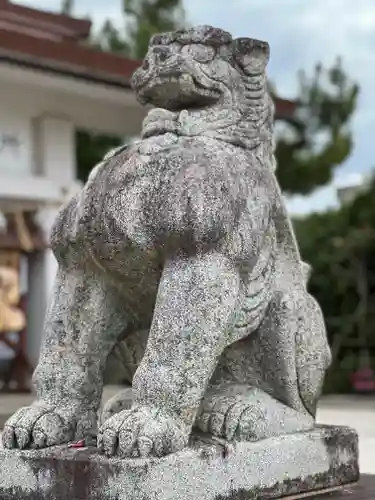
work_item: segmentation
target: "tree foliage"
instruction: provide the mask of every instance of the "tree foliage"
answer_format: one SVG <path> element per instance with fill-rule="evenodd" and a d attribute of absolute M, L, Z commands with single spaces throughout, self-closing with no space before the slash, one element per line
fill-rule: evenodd
<path fill-rule="evenodd" d="M 310 282 L 310 290 L 322 306 L 334 355 L 333 373 L 339 373 L 336 369 L 346 364 L 350 372 L 370 366 L 375 367 L 371 359 L 375 354 L 375 339 L 373 333 L 373 325 L 375 318 L 375 237 L 375 179 L 365 191 L 357 196 L 354 201 L 336 210 L 321 214 L 317 214 L 295 221 L 295 226 L 303 258 L 312 265 L 313 271 Z M 340 383 L 345 391 L 350 388 L 349 379 L 342 376 L 342 371 Z"/>
<path fill-rule="evenodd" d="M 130 55 L 136 59 L 140 59 L 144 57 L 147 51 L 150 37 L 156 33 L 171 31 L 186 26 L 184 9 L 180 0 L 123 0 L 123 10 L 127 20 L 127 38 L 129 41 L 130 51 Z"/>
<path fill-rule="evenodd" d="M 314 74 L 310 77 L 301 71 L 299 92 L 297 98 L 299 105 L 299 110 L 296 117 L 288 123 L 288 127 L 284 134 L 278 138 L 276 149 L 276 155 L 278 162 L 278 178 L 283 191 L 288 194 L 308 194 L 318 187 L 328 184 L 332 179 L 334 169 L 345 161 L 351 152 L 352 144 L 352 138 L 350 130 L 350 120 L 355 110 L 359 91 L 358 85 L 352 82 L 344 71 L 339 58 L 332 67 L 327 69 L 320 64 L 315 67 Z"/>
<path fill-rule="evenodd" d="M 78 169 L 78 177 L 81 181 L 85 182 L 94 166 L 100 162 L 108 151 L 118 146 L 120 146 L 123 141 L 120 137 L 104 135 L 85 130 L 78 130 L 76 133 L 76 157 Z"/>
<path fill-rule="evenodd" d="M 149 40 L 155 33 L 170 31 L 186 26 L 184 9 L 180 0 L 122 0 L 122 8 L 125 19 L 125 28 L 124 33 L 109 20 L 106 20 L 100 30 L 98 35 L 94 40 L 95 45 L 103 50 L 119 53 L 135 59 L 142 59 L 147 52 Z"/>
<path fill-rule="evenodd" d="M 122 32 L 117 28 L 111 20 L 107 19 L 103 24 L 98 33 L 91 41 L 91 45 L 96 48 L 103 51 L 116 53 L 127 57 L 131 57 L 131 52 L 130 45 L 128 41 L 124 36 Z"/>

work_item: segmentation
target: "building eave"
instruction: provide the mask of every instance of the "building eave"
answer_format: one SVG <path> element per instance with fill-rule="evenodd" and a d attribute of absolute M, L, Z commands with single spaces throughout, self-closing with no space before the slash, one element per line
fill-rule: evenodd
<path fill-rule="evenodd" d="M 3 63 L 12 66 L 21 67 L 26 69 L 62 77 L 114 88 L 127 90 L 131 90 L 130 80 L 125 78 L 118 77 L 104 73 L 96 72 L 90 72 L 82 68 L 71 65 L 58 64 L 47 60 L 41 60 L 37 58 L 11 52 L 5 53 L 0 48 L 0 64 Z"/>

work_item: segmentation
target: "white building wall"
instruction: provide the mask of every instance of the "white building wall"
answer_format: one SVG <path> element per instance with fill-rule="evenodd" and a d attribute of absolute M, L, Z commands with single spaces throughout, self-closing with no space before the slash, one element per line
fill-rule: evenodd
<path fill-rule="evenodd" d="M 0 151 L 0 174 L 5 180 L 0 186 L 0 190 L 7 199 L 7 207 L 11 208 L 12 199 L 21 208 L 34 200 L 39 204 L 38 220 L 47 237 L 49 235 L 52 225 L 63 200 L 63 192 L 71 191 L 76 178 L 75 141 L 75 130 L 73 122 L 69 118 L 45 114 L 38 117 L 33 116 L 30 108 L 5 108 L 0 106 L 0 129 L 7 142 Z M 40 344 L 42 339 L 44 318 L 57 269 L 57 263 L 50 249 L 32 255 L 29 260 L 27 313 L 28 317 L 27 352 L 29 358 L 34 367 L 38 359 Z M 51 190 L 55 197 L 54 201 L 51 195 Z"/>
<path fill-rule="evenodd" d="M 62 187 L 74 185 L 76 177 L 75 138 L 75 130 L 73 122 L 67 117 L 56 116 L 45 114 L 33 120 L 33 126 L 35 171 L 38 175 L 47 179 Z M 32 256 L 29 268 L 28 334 L 27 343 L 28 354 L 33 366 L 37 362 L 40 346 L 42 340 L 44 320 L 57 270 L 57 262 L 51 250 L 47 249 Z M 46 236 L 48 237 L 60 206 L 58 202 L 50 202 L 38 211 L 38 221 Z"/>
<path fill-rule="evenodd" d="M 31 117 L 37 117 L 46 113 L 53 116 L 62 116 L 69 117 L 76 127 L 122 136 L 134 135 L 139 133 L 142 121 L 146 111 L 137 102 L 134 95 L 131 91 L 92 84 L 88 82 L 81 82 L 77 80 L 42 74 L 13 67 L 2 66 L 0 62 L 0 87 L 1 97 L 0 108 L 4 102 L 12 109 L 21 109 L 23 113 Z"/>
<path fill-rule="evenodd" d="M 8 106 L 6 98 L 0 103 L 0 174 L 13 176 L 26 175 L 30 174 L 32 166 L 32 128 L 30 118 L 23 110 L 16 107 Z"/>
<path fill-rule="evenodd" d="M 46 75 L 0 64 L 0 134 L 17 139 L 14 148 L 0 149 L 0 212 L 2 207 L 26 209 L 37 209 L 40 225 L 48 236 L 61 203 L 80 188 L 76 181 L 75 140 L 75 128 L 81 128 L 121 136 L 133 136 L 138 133 L 145 112 L 136 102 L 133 94 L 120 89 L 114 89 L 66 78 Z M 58 264 L 49 249 L 31 256 L 28 280 L 28 324 L 27 353 L 33 365 L 37 362 L 43 330 L 44 318 Z"/>
<path fill-rule="evenodd" d="M 37 118 L 33 122 L 34 130 L 36 173 L 55 181 L 60 185 L 69 185 L 75 181 L 76 175 L 75 142 L 75 130 L 74 123 L 67 117 L 60 117 L 47 114 Z"/>
<path fill-rule="evenodd" d="M 28 293 L 27 314 L 28 318 L 27 353 L 30 361 L 34 367 L 37 362 L 43 334 L 45 314 L 50 301 L 51 293 L 57 270 L 57 262 L 51 250 L 48 249 L 42 252 L 38 252 L 32 255 L 29 260 L 28 287 Z M 45 232 L 48 234 L 55 218 L 58 207 L 52 207 L 42 210 L 39 214 L 38 221 Z"/>

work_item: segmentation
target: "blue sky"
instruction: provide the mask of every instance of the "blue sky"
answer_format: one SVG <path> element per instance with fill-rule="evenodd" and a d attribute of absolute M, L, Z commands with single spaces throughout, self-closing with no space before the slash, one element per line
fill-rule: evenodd
<path fill-rule="evenodd" d="M 375 90 L 375 0 L 189 0 L 184 1 L 188 21 L 192 24 L 210 24 L 228 30 L 235 36 L 247 36 L 267 40 L 271 46 L 270 77 L 275 82 L 280 95 L 284 97 L 293 97 L 297 88 L 297 73 L 300 68 L 311 72 L 316 62 L 320 61 L 324 64 L 332 64 L 338 55 L 342 56 L 345 70 L 361 85 L 361 91 L 358 109 L 352 123 L 355 146 L 350 158 L 337 171 L 333 185 L 320 189 L 306 199 L 298 197 L 288 202 L 292 212 L 303 213 L 313 210 L 321 210 L 336 203 L 335 186 L 356 182 L 360 174 L 365 174 L 375 165 L 373 136 L 375 129 L 375 101 L 372 96 Z M 75 12 L 77 16 L 88 15 L 98 24 L 108 17 L 122 25 L 121 7 L 121 0 L 76 0 Z M 59 10 L 60 0 L 25 0 L 18 3 L 48 10 Z"/>

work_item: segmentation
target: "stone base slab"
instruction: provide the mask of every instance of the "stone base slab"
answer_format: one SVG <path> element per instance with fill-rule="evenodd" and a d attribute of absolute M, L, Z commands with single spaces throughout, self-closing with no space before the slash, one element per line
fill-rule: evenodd
<path fill-rule="evenodd" d="M 229 444 L 203 436 L 194 436 L 190 447 L 178 453 L 159 459 L 126 459 L 108 458 L 98 453 L 95 448 L 72 448 L 61 446 L 36 451 L 0 450 L 0 500 L 206 500 L 221 500 L 270 499 L 288 496 L 303 496 L 337 488 L 356 482 L 359 478 L 358 461 L 358 437 L 354 430 L 344 427 L 317 426 L 314 430 L 262 440 L 256 443 L 241 443 Z"/>

